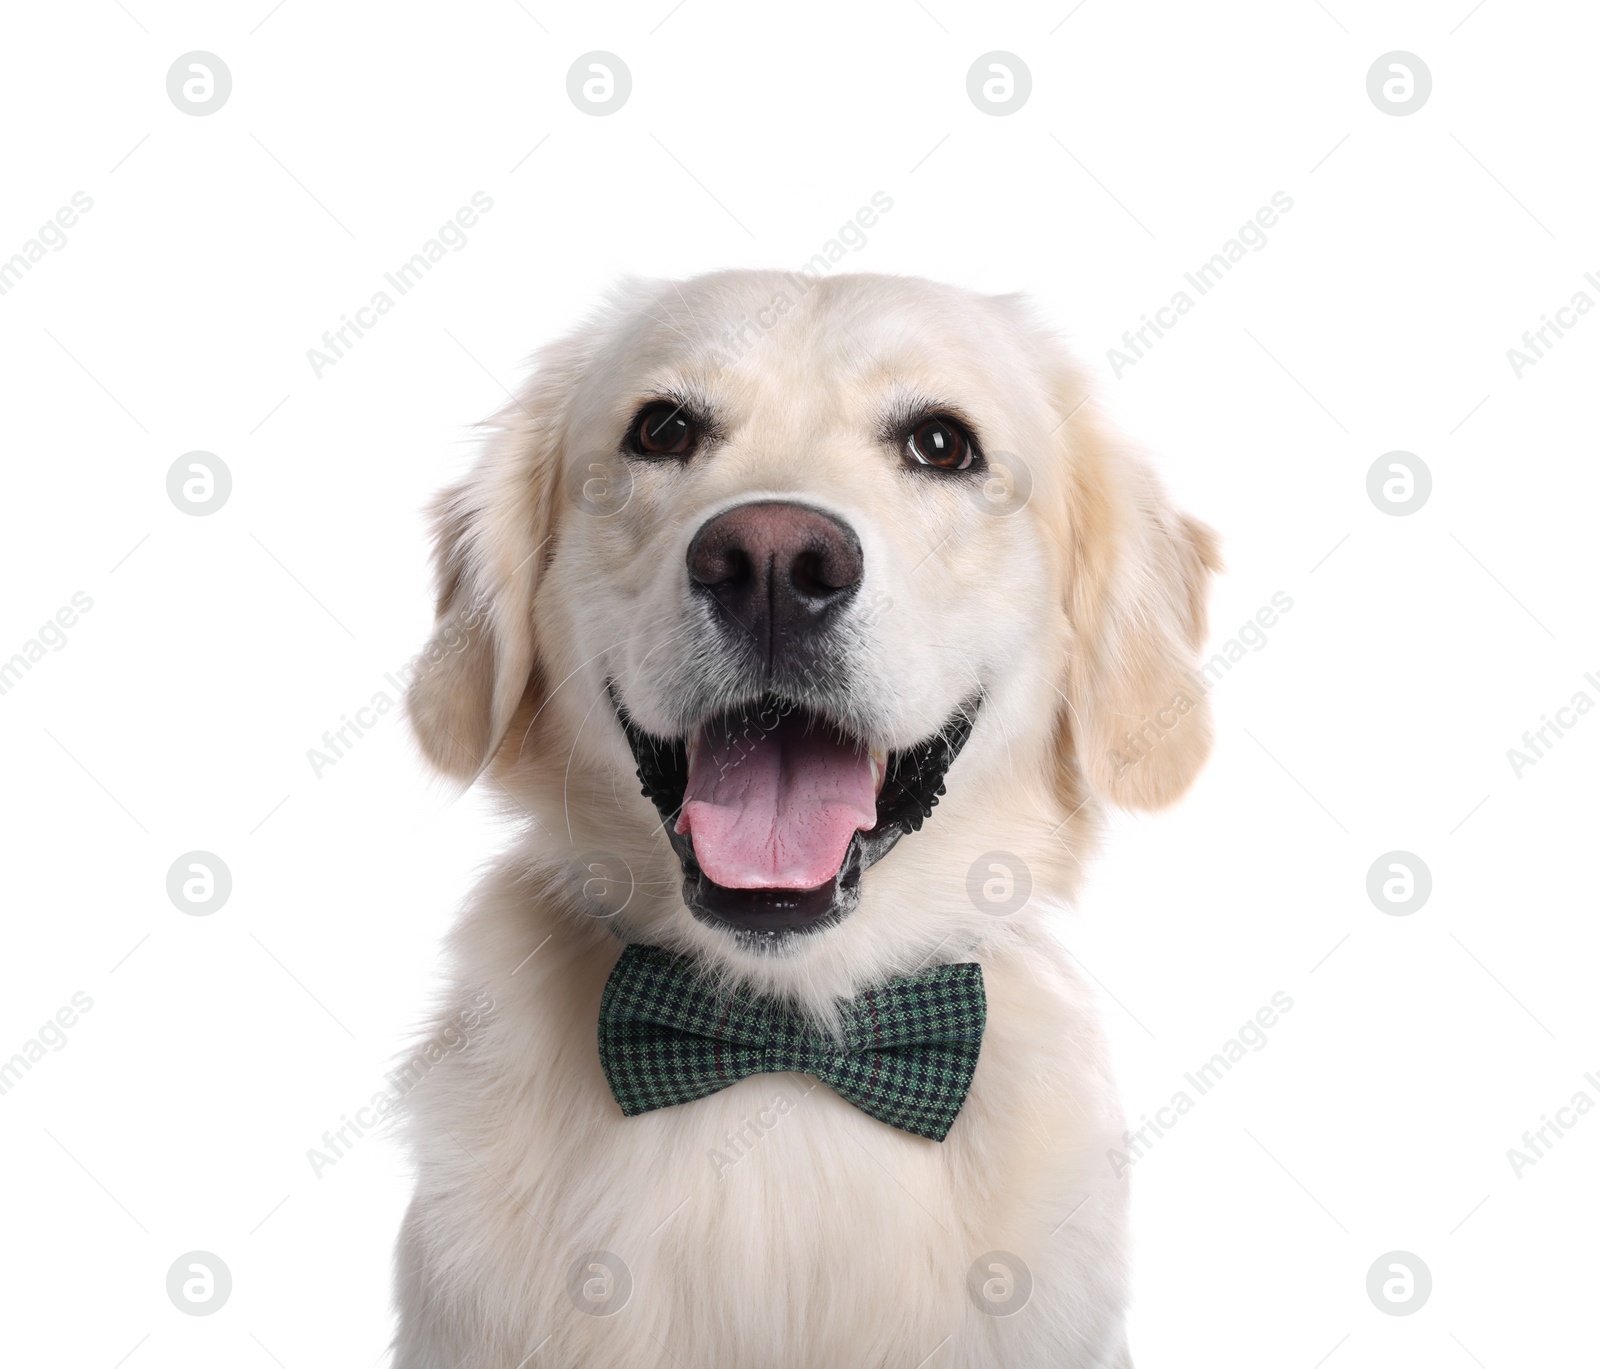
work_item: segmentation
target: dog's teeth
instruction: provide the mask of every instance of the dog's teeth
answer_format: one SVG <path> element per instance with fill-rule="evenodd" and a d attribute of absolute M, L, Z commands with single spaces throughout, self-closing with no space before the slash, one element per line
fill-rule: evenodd
<path fill-rule="evenodd" d="M 686 756 L 688 765 L 692 767 L 701 746 L 700 732 L 697 728 L 689 737 L 686 746 Z"/>
<path fill-rule="evenodd" d="M 885 749 L 881 747 L 873 747 L 868 750 L 873 784 L 875 794 L 880 791 L 886 774 L 886 763 L 887 757 Z"/>

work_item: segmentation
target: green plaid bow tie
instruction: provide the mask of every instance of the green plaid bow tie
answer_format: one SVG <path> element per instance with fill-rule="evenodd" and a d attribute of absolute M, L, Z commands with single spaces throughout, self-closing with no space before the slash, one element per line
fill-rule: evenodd
<path fill-rule="evenodd" d="M 778 1003 L 743 992 L 714 993 L 693 960 L 652 947 L 631 944 L 624 950 L 604 989 L 599 1018 L 599 1051 L 610 1088 L 625 1115 L 631 1116 L 704 1097 L 756 1073 L 794 1071 L 813 1075 L 867 1114 L 901 1130 L 942 1142 L 965 1100 L 980 1050 L 986 1007 L 981 965 L 974 963 L 943 965 L 912 976 L 892 979 L 862 993 L 843 1008 L 844 1034 L 839 1042 L 819 1034 Z"/>

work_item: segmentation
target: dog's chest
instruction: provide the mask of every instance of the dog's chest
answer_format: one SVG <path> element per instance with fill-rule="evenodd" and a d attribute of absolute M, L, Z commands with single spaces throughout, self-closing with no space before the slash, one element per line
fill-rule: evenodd
<path fill-rule="evenodd" d="M 899 1132 L 865 1115 L 807 1075 L 760 1074 L 698 1101 L 622 1118 L 578 1032 L 539 1048 L 548 1066 L 510 1109 L 488 1096 L 468 1132 L 484 1139 L 472 1167 L 454 1166 L 459 1188 L 438 1206 L 438 1218 L 454 1226 L 455 1277 L 492 1292 L 480 1304 L 504 1309 L 507 1345 L 548 1335 L 572 1354 L 553 1363 L 671 1364 L 661 1347 L 685 1364 L 763 1366 L 914 1364 L 944 1343 L 949 1364 L 989 1365 L 1094 1328 L 1067 1329 L 1067 1309 L 1119 1303 L 1121 1194 L 1101 1174 L 1113 1119 L 1097 1117 L 1057 1067 L 1044 1068 L 1043 1044 L 1008 1018 L 1003 989 L 970 1097 L 943 1144 Z M 1027 1285 L 1024 1313 L 1003 1317 L 974 1290 L 997 1287 Z M 1101 1260 L 1083 1260 L 1084 1243 L 1103 1247 Z"/>

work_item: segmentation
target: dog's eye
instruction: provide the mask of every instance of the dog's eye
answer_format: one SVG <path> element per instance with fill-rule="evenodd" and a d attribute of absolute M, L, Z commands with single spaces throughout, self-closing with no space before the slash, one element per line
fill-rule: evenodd
<path fill-rule="evenodd" d="M 918 423 L 906 439 L 906 458 L 918 465 L 933 465 L 940 470 L 966 470 L 973 462 L 973 441 L 949 419 L 934 417 Z"/>
<path fill-rule="evenodd" d="M 941 417 L 932 417 L 923 420 L 911 431 L 906 444 L 906 457 L 914 464 L 948 470 L 964 470 L 971 466 L 974 455 L 972 443 L 963 430 L 952 421 Z"/>
<path fill-rule="evenodd" d="M 630 445 L 637 454 L 649 456 L 686 456 L 692 453 L 699 440 L 701 430 L 679 404 L 660 402 L 645 407 L 637 417 L 631 434 Z"/>

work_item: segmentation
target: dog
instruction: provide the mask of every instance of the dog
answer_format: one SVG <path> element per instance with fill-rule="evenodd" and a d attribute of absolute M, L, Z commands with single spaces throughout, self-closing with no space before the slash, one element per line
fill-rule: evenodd
<path fill-rule="evenodd" d="M 725 271 L 681 282 L 625 282 L 583 326 L 538 354 L 530 380 L 496 418 L 476 467 L 435 502 L 437 628 L 410 681 L 406 706 L 421 750 L 442 775 L 487 788 L 518 834 L 475 891 L 452 937 L 449 991 L 429 1032 L 456 1033 L 403 1106 L 418 1180 L 396 1250 L 396 1369 L 981 1367 L 1127 1367 L 1127 1188 L 1108 1159 L 1125 1134 L 1091 995 L 1051 926 L 1064 916 L 1106 807 L 1158 809 L 1183 795 L 1211 749 L 1210 711 L 1195 673 L 1218 546 L 1208 528 L 1175 510 L 1147 462 L 1095 410 L 1086 376 L 1025 302 L 898 276 Z M 882 1079 L 924 1078 L 881 1044 L 878 1004 L 950 992 L 976 1013 L 923 1046 L 954 1079 L 926 1109 L 881 1106 Z M 660 1044 L 651 1025 L 617 1026 L 618 1005 L 657 972 L 703 1017 L 698 1035 Z M 758 1044 L 727 1074 L 728 1018 L 782 1025 L 797 1054 Z M 657 1072 L 632 1049 L 700 1060 L 707 1079 Z M 669 1076 L 672 1096 L 638 1098 Z"/>

